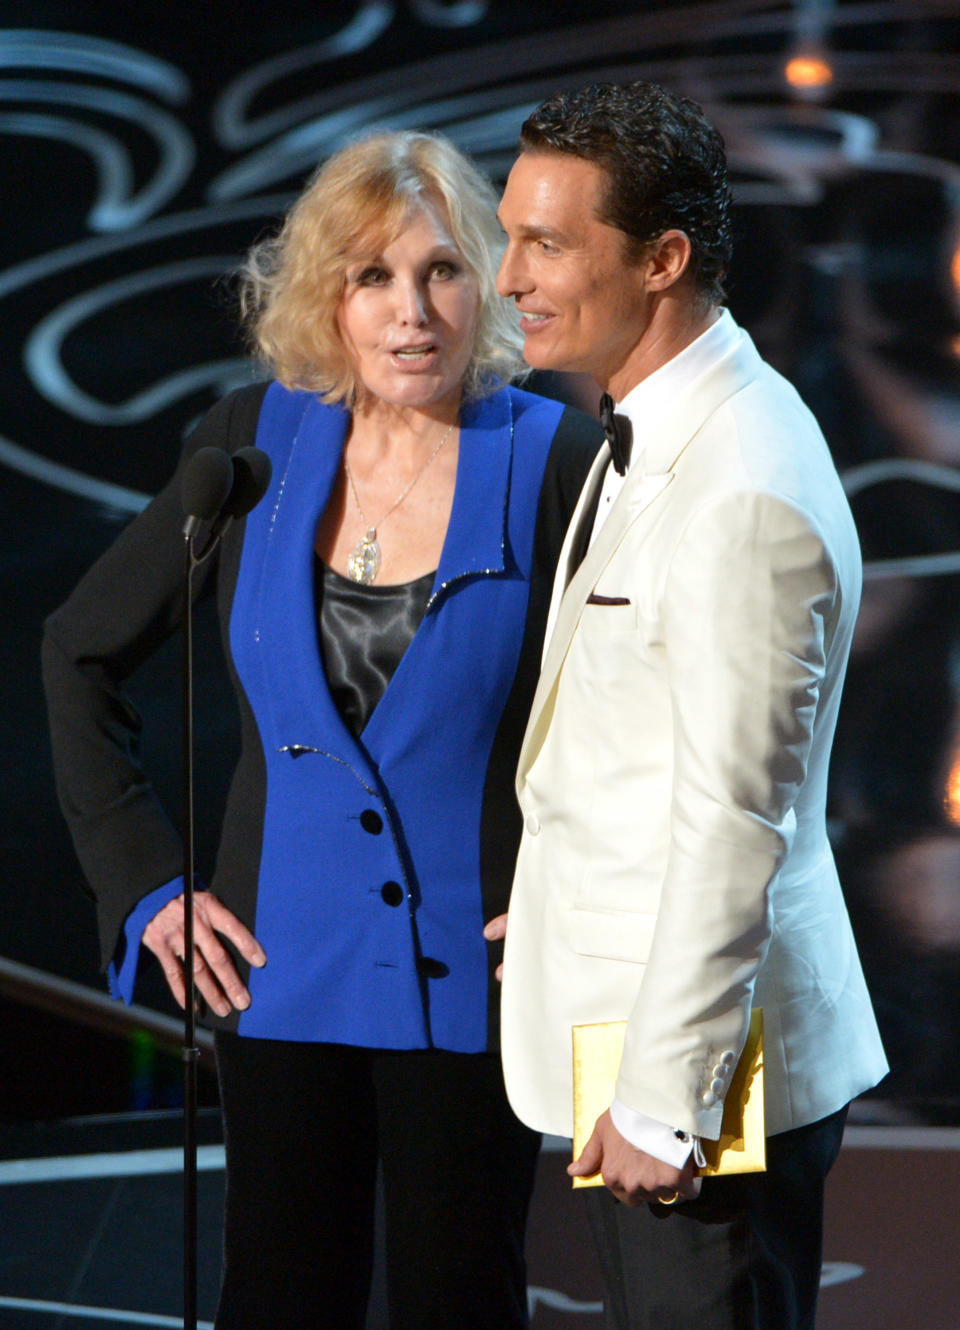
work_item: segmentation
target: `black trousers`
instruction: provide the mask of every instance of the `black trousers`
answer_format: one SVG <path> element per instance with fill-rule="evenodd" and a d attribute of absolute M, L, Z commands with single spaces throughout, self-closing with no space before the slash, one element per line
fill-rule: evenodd
<path fill-rule="evenodd" d="M 371 1280 L 377 1164 L 381 1163 L 386 1211 L 386 1256 L 390 1330 L 519 1330 L 527 1325 L 524 1231 L 540 1138 L 518 1122 L 507 1104 L 498 1055 L 427 1051 L 397 1052 L 250 1038 L 218 1032 L 216 1042 L 227 1159 L 223 1286 L 215 1326 L 226 1330 L 363 1330 Z"/>
<path fill-rule="evenodd" d="M 822 1259 L 823 1194 L 825 1178 L 840 1149 L 847 1108 L 819 1122 L 767 1138 L 767 1172 L 705 1179 L 699 1199 L 673 1206 L 620 1204 L 605 1187 L 584 1193 L 604 1279 L 607 1330 L 791 1330 L 813 1330 Z"/>

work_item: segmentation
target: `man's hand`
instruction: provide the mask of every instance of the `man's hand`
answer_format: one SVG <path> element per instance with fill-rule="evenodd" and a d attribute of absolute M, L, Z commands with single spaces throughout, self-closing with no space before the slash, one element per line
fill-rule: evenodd
<path fill-rule="evenodd" d="M 579 1158 L 567 1167 L 569 1176 L 590 1176 L 600 1171 L 607 1187 L 620 1201 L 632 1206 L 660 1200 L 665 1197 L 670 1201 L 678 1192 L 680 1199 L 694 1199 L 700 1193 L 701 1179 L 696 1175 L 693 1157 L 681 1171 L 632 1146 L 615 1128 L 608 1109 L 599 1119 Z"/>
<path fill-rule="evenodd" d="M 221 934 L 233 944 L 244 959 L 258 968 L 266 964 L 266 956 L 261 946 L 243 923 L 210 892 L 196 892 L 194 898 L 194 982 L 197 991 L 218 1016 L 227 1016 L 233 1008 L 244 1010 L 250 1006 L 250 994 L 243 984 L 230 956 L 216 934 Z M 158 958 L 173 996 L 182 1008 L 186 1005 L 186 986 L 183 968 L 185 949 L 184 927 L 185 923 L 184 897 L 181 895 L 166 905 L 151 921 L 143 932 L 142 941 Z"/>
<path fill-rule="evenodd" d="M 483 935 L 487 941 L 501 941 L 506 937 L 508 915 L 505 913 L 494 917 L 484 926 Z M 496 966 L 495 975 L 496 979 L 502 981 L 503 973 L 503 963 Z"/>

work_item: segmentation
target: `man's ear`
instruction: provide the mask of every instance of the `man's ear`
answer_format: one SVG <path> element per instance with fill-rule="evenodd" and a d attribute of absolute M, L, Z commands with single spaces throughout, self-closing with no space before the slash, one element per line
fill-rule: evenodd
<path fill-rule="evenodd" d="M 676 283 L 689 269 L 692 253 L 692 247 L 688 236 L 683 231 L 674 229 L 665 232 L 651 244 L 643 262 L 647 289 L 651 291 L 665 291 Z"/>

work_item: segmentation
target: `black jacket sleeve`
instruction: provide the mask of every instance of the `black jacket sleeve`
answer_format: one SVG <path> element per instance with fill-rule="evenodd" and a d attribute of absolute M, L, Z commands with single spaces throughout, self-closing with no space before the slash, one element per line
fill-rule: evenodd
<path fill-rule="evenodd" d="M 182 841 L 158 800 L 140 761 L 140 717 L 123 691 L 126 680 L 178 627 L 182 617 L 185 556 L 179 488 L 184 467 L 201 446 L 217 446 L 231 452 L 254 441 L 265 384 L 257 384 L 228 396 L 210 411 L 188 440 L 171 481 L 84 576 L 68 600 L 45 621 L 42 662 L 58 796 L 90 891 L 98 903 L 102 962 L 105 966 L 114 955 L 125 917 L 140 898 L 182 873 Z M 213 558 L 194 572 L 193 590 L 196 597 L 210 579 Z"/>

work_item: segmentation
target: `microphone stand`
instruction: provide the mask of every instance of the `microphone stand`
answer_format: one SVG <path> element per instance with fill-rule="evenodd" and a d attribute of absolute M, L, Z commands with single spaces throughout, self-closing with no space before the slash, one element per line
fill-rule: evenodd
<path fill-rule="evenodd" d="M 193 547 L 199 519 L 189 516 L 184 526 L 184 557 L 182 633 L 182 719 L 183 791 L 184 965 L 185 998 L 183 1063 L 184 1071 L 183 1199 L 184 1203 L 184 1330 L 197 1330 L 197 1126 L 199 1049 L 196 1042 L 196 996 L 194 972 L 194 887 L 195 865 L 193 679 L 193 573 L 212 553 L 219 543 L 223 527 L 210 533 L 199 555 Z"/>
<path fill-rule="evenodd" d="M 197 1092 L 199 1052 L 196 1042 L 196 995 L 194 969 L 194 879 L 195 875 L 193 676 L 193 573 L 211 556 L 231 522 L 249 512 L 263 496 L 269 482 L 271 469 L 269 456 L 254 447 L 241 448 L 231 459 L 223 450 L 209 447 L 198 450 L 188 468 L 184 498 L 187 517 L 183 527 L 184 547 L 182 659 L 182 686 L 184 971 L 185 997 L 183 1062 L 184 1066 L 184 1330 L 197 1330 Z M 196 553 L 194 540 L 203 522 L 210 522 L 201 552 Z"/>
<path fill-rule="evenodd" d="M 184 551 L 182 661 L 183 832 L 184 922 L 184 964 L 185 1000 L 183 1061 L 184 1065 L 184 1191 L 184 1330 L 196 1330 L 197 1320 L 197 1143 L 196 1139 L 199 1049 L 196 1044 L 194 958 L 194 764 L 192 592 L 194 571 L 213 549 L 214 542 L 197 558 L 193 544 L 195 525 L 188 520 L 184 530 Z"/>

